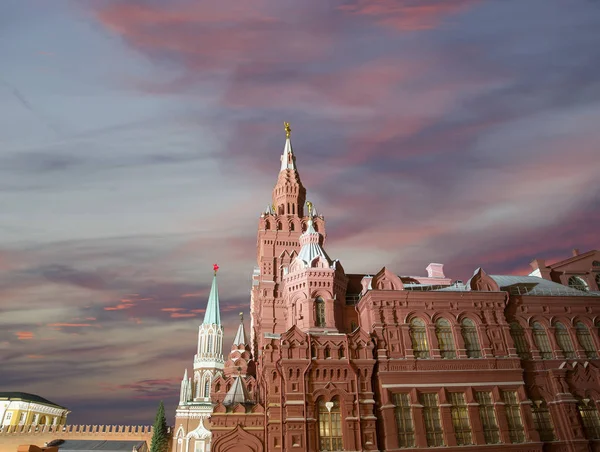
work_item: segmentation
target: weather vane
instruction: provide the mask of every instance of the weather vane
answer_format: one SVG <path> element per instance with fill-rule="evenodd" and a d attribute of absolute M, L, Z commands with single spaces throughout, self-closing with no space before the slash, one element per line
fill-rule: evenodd
<path fill-rule="evenodd" d="M 291 132 L 291 130 L 290 123 L 284 121 L 284 129 L 286 133 L 286 138 L 290 138 Z"/>

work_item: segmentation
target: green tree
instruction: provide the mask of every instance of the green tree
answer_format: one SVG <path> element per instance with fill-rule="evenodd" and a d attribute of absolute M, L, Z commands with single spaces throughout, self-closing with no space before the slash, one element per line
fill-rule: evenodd
<path fill-rule="evenodd" d="M 150 448 L 150 452 L 167 452 L 169 447 L 169 431 L 166 421 L 164 410 L 164 405 L 162 401 L 161 401 L 158 408 L 153 427 L 153 433 Z"/>

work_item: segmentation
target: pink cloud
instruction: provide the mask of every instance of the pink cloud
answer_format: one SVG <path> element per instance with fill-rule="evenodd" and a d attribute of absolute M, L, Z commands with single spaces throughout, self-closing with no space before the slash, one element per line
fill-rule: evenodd
<path fill-rule="evenodd" d="M 69 327 L 86 327 L 97 326 L 99 325 L 94 325 L 87 323 L 50 323 L 52 324 L 47 324 L 47 326 L 58 328 Z"/>
<path fill-rule="evenodd" d="M 362 16 L 373 17 L 377 23 L 390 27 L 396 30 L 405 32 L 412 31 L 426 30 L 438 27 L 448 16 L 462 12 L 480 1 L 478 0 L 377 0 L 354 0 L 338 8 L 345 12 Z"/>
<path fill-rule="evenodd" d="M 16 332 L 15 334 L 19 340 L 29 340 L 34 338 L 34 334 L 32 332 L 26 331 L 18 331 L 20 332 Z"/>
<path fill-rule="evenodd" d="M 166 312 L 176 312 L 186 310 L 183 308 L 162 308 L 161 311 Z"/>
<path fill-rule="evenodd" d="M 131 303 L 126 303 L 122 304 L 119 304 L 115 306 L 109 307 L 104 307 L 104 310 L 108 311 L 112 311 L 129 309 L 135 306 L 135 304 Z"/>
<path fill-rule="evenodd" d="M 196 314 L 194 313 L 181 313 L 173 312 L 175 313 L 171 313 L 170 317 L 173 318 L 183 318 L 192 317 L 196 317 Z"/>

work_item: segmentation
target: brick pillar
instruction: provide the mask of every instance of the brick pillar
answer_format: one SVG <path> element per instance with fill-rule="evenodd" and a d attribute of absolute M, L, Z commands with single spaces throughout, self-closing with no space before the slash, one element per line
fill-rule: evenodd
<path fill-rule="evenodd" d="M 456 446 L 456 437 L 454 433 L 454 427 L 452 422 L 451 411 L 451 404 L 445 403 L 440 405 L 440 415 L 443 432 L 444 444 L 447 446 Z"/>
<path fill-rule="evenodd" d="M 547 333 L 549 341 L 553 350 L 553 354 L 556 359 L 564 359 L 564 355 L 556 339 L 555 331 L 555 327 L 548 327 L 547 329 Z"/>
<path fill-rule="evenodd" d="M 426 448 L 427 446 L 426 433 L 423 415 L 423 406 L 418 403 L 412 405 L 412 411 L 414 427 L 415 439 L 415 446 L 419 448 Z"/>
<path fill-rule="evenodd" d="M 435 325 L 427 325 L 426 328 L 430 351 L 430 357 L 435 359 L 435 358 L 439 359 L 441 356 L 439 348 L 439 344 L 435 332 L 436 328 Z"/>
<path fill-rule="evenodd" d="M 458 359 L 463 359 L 467 358 L 466 348 L 460 324 L 454 329 L 453 333 L 455 344 L 456 351 Z"/>

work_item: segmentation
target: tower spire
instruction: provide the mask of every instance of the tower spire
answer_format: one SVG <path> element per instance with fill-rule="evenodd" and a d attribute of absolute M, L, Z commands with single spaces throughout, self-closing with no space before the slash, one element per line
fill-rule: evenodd
<path fill-rule="evenodd" d="M 217 280 L 217 272 L 220 267 L 216 264 L 213 265 L 214 274 L 210 292 L 203 322 L 203 324 L 210 324 L 221 325 L 220 320 L 220 311 Z"/>
<path fill-rule="evenodd" d="M 292 148 L 290 136 L 291 136 L 291 127 L 289 122 L 284 122 L 284 129 L 286 133 L 286 139 L 283 153 L 281 157 L 281 167 L 280 171 L 291 170 L 296 170 L 295 159 Z"/>
<path fill-rule="evenodd" d="M 240 324 L 239 326 L 235 337 L 233 343 L 234 346 L 245 345 L 247 345 L 246 333 L 245 332 L 243 320 L 243 314 L 244 313 L 240 312 Z"/>

